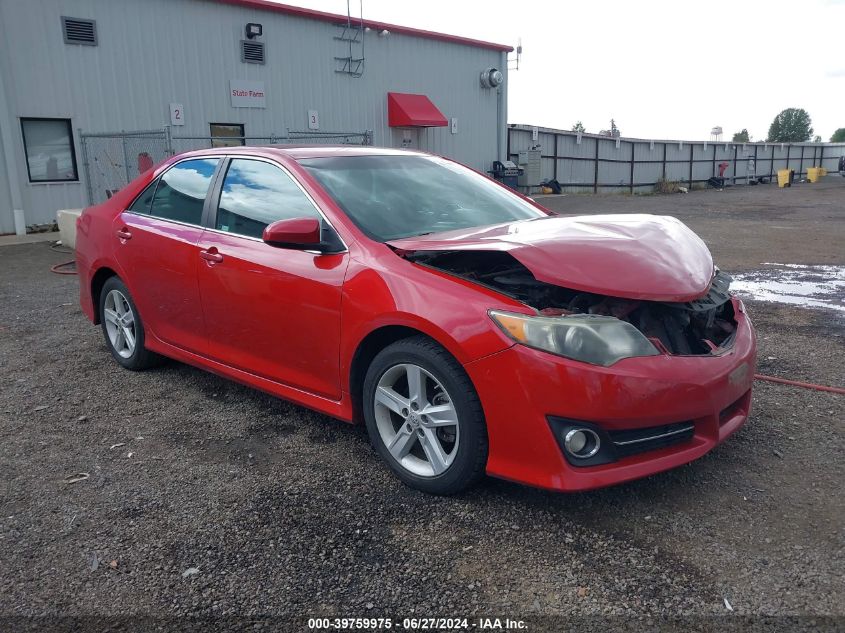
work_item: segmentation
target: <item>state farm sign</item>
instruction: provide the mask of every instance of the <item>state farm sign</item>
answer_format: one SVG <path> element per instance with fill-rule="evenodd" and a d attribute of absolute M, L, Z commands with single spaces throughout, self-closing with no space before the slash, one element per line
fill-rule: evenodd
<path fill-rule="evenodd" d="M 265 95 L 264 82 L 249 81 L 241 80 L 230 80 L 230 89 L 231 103 L 232 107 L 241 108 L 241 107 L 252 108 L 265 108 Z"/>

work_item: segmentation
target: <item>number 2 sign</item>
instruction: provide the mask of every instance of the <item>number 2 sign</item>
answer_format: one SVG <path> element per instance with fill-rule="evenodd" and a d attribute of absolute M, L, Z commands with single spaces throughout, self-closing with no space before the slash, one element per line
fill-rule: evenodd
<path fill-rule="evenodd" d="M 182 104 L 178 103 L 170 103 L 170 117 L 172 126 L 179 126 L 184 125 L 184 109 Z"/>

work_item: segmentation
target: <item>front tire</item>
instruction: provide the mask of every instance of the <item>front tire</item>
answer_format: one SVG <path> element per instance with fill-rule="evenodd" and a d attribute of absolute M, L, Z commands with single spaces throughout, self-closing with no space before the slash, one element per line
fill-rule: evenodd
<path fill-rule="evenodd" d="M 409 486 L 431 494 L 446 495 L 458 493 L 477 482 L 484 474 L 488 451 L 486 426 L 480 401 L 471 382 L 460 364 L 445 350 L 427 337 L 417 336 L 395 342 L 380 352 L 371 363 L 364 383 L 363 404 L 365 420 L 370 440 L 383 459 L 398 477 Z"/>
<path fill-rule="evenodd" d="M 136 306 L 125 284 L 118 277 L 114 276 L 105 281 L 100 294 L 100 320 L 106 344 L 115 360 L 125 368 L 136 371 L 146 369 L 161 363 L 161 357 L 145 348 L 145 330 Z"/>

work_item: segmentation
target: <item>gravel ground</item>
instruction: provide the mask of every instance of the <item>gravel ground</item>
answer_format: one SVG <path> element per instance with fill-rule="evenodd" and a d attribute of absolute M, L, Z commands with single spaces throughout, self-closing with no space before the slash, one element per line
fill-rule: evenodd
<path fill-rule="evenodd" d="M 649 623 L 650 630 L 843 630 L 844 396 L 758 382 L 751 421 L 727 443 L 691 465 L 637 482 L 590 493 L 559 495 L 491 479 L 461 497 L 435 498 L 405 488 L 379 462 L 363 431 L 176 362 L 142 374 L 121 370 L 109 357 L 98 329 L 89 324 L 77 306 L 76 277 L 49 274 L 49 266 L 67 259 L 44 244 L 0 247 L 0 465 L 4 474 L 0 497 L 0 628 L 12 629 L 134 628 L 243 628 L 262 623 L 272 630 L 307 631 L 305 618 L 317 616 L 412 617 L 449 616 L 524 619 L 531 630 L 633 630 Z M 845 264 L 845 183 L 829 179 L 820 186 L 779 191 L 773 187 L 636 198 L 569 196 L 543 202 L 568 212 L 652 211 L 677 215 L 703 234 L 725 269 L 751 270 L 764 262 Z M 760 339 L 761 372 L 840 386 L 845 382 L 845 325 L 840 312 L 749 302 Z M 76 484 L 63 481 L 77 472 L 90 475 Z M 88 620 L 49 620 L 61 616 L 92 617 Z"/>

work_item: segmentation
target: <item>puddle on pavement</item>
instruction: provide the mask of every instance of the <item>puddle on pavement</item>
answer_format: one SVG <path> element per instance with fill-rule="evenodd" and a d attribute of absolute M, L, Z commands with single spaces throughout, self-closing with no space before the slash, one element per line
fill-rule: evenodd
<path fill-rule="evenodd" d="M 827 308 L 845 313 L 845 266 L 763 263 L 764 269 L 747 273 L 734 274 L 731 289 L 741 297 L 765 301 L 776 302 L 810 308 Z"/>

